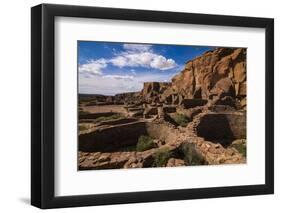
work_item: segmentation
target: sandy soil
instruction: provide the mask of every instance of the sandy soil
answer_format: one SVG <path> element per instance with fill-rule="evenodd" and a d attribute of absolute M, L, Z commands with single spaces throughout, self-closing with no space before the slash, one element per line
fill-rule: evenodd
<path fill-rule="evenodd" d="M 124 113 L 125 115 L 126 111 L 123 106 L 124 105 L 105 105 L 103 106 L 84 106 L 83 109 L 85 111 L 87 111 L 91 113 L 96 113 L 107 112 L 111 112 Z"/>

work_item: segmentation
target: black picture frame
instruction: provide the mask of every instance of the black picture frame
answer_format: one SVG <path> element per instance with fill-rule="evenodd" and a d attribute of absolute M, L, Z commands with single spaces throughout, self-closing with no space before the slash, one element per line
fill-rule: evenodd
<path fill-rule="evenodd" d="M 50 208 L 70 207 L 113 204 L 132 203 L 161 201 L 206 198 L 216 198 L 220 197 L 270 194 L 274 193 L 274 20 L 269 18 L 264 18 L 233 16 L 216 15 L 155 11 L 123 9 L 119 9 L 96 7 L 57 5 L 49 4 L 42 4 L 31 8 L 31 103 L 31 204 L 37 207 L 45 209 Z M 255 28 L 264 28 L 266 33 L 265 64 L 266 105 L 265 116 L 266 125 L 265 146 L 265 184 L 259 185 L 231 186 L 208 188 L 170 190 L 104 194 L 65 196 L 56 197 L 54 194 L 55 184 L 54 157 L 54 147 L 55 116 L 54 106 L 55 102 L 54 97 L 55 93 L 54 76 L 54 49 L 54 21 L 57 16 L 69 17 L 92 18 L 141 21 L 209 25 L 246 27 Z"/>

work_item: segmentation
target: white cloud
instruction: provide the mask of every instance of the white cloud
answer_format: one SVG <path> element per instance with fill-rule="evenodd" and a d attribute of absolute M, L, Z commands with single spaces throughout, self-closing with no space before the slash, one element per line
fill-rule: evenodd
<path fill-rule="evenodd" d="M 125 50 L 124 52 L 120 52 L 110 59 L 106 59 L 102 58 L 97 60 L 92 60 L 87 63 L 83 64 L 79 66 L 79 73 L 83 75 L 86 79 L 94 75 L 101 75 L 103 74 L 102 70 L 107 67 L 108 63 L 109 63 L 120 68 L 127 67 L 139 67 L 152 68 L 162 70 L 166 70 L 171 69 L 177 66 L 176 62 L 172 59 L 167 58 L 163 56 L 153 52 L 152 45 L 132 44 L 124 44 L 123 47 Z"/>
<path fill-rule="evenodd" d="M 125 50 L 132 51 L 141 51 L 139 52 L 147 51 L 151 50 L 152 45 L 138 44 L 124 44 L 123 47 Z"/>
<path fill-rule="evenodd" d="M 122 67 L 127 66 L 128 63 L 126 58 L 122 56 L 119 56 L 115 57 L 111 59 L 107 60 L 110 62 L 114 65 L 118 67 Z"/>
<path fill-rule="evenodd" d="M 172 78 L 173 74 L 165 72 L 161 74 L 155 74 L 149 73 L 141 75 L 134 76 L 126 75 L 106 75 L 102 76 L 98 75 L 93 76 L 90 78 L 85 78 L 80 75 L 79 82 L 79 93 L 97 94 L 110 95 L 114 95 L 119 93 L 132 92 L 141 91 L 143 87 L 143 82 L 156 81 L 161 82 L 168 81 Z"/>
<path fill-rule="evenodd" d="M 102 69 L 106 67 L 107 67 L 107 63 L 105 59 L 99 59 L 97 60 L 92 60 L 87 63 L 80 65 L 78 69 L 79 69 L 79 73 L 87 75 L 101 75 L 102 73 Z"/>
<path fill-rule="evenodd" d="M 132 81 L 134 78 L 134 76 L 128 75 L 104 75 L 103 78 L 107 78 L 111 79 L 122 80 Z"/>
<path fill-rule="evenodd" d="M 156 68 L 161 70 L 165 70 L 170 69 L 175 67 L 176 65 L 175 61 L 172 59 L 167 59 L 163 56 L 162 55 L 158 55 L 154 57 L 150 65 L 151 67 Z"/>
<path fill-rule="evenodd" d="M 161 55 L 156 54 L 152 52 L 123 52 L 122 54 L 113 58 L 108 61 L 112 63 L 112 64 L 121 68 L 126 66 L 131 67 L 142 67 L 153 68 L 163 70 L 174 68 L 176 65 L 175 61 L 172 59 L 168 59 L 165 57 Z"/>
<path fill-rule="evenodd" d="M 133 78 L 128 76 L 123 77 L 118 75 L 109 75 L 101 76 L 97 75 L 90 78 L 79 78 L 79 93 L 97 94 L 110 95 L 114 95 L 120 93 L 131 92 L 140 91 L 142 88 L 143 84 L 137 81 Z"/>

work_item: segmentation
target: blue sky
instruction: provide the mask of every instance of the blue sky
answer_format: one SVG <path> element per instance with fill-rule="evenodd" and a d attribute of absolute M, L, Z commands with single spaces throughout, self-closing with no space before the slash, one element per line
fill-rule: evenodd
<path fill-rule="evenodd" d="M 182 71 L 185 63 L 190 60 L 215 47 L 195 46 L 173 45 L 120 43 L 108 42 L 78 41 L 78 62 L 79 84 L 79 93 L 92 94 L 114 95 L 118 93 L 140 91 L 142 88 L 144 82 L 150 81 L 169 82 L 173 76 Z"/>

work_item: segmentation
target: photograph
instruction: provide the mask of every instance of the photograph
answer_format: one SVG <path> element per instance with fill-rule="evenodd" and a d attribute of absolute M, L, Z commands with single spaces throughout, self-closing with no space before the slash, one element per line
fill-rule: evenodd
<path fill-rule="evenodd" d="M 70 5 L 45 3 L 32 6 L 30 39 L 31 61 L 26 60 L 31 66 L 29 78 L 30 86 L 30 104 L 31 138 L 29 170 L 30 184 L 30 205 L 43 209 L 123 204 L 154 202 L 158 205 L 165 201 L 204 199 L 211 199 L 246 196 L 240 199 L 249 211 L 264 195 L 275 197 L 274 134 L 275 129 L 274 92 L 274 20 L 272 10 L 263 10 L 266 16 L 248 9 L 246 13 L 227 11 L 223 14 L 210 4 L 200 11 L 190 9 L 182 10 L 155 4 L 140 9 L 124 5 Z M 14 78 L 6 78 L 5 92 L 14 99 L 9 90 L 15 86 Z M 222 202 L 227 209 L 230 205 L 227 198 Z M 10 48 L 11 42 L 6 42 L 10 51 L 14 53 L 15 48 Z M 198 211 L 198 205 L 194 205 L 193 211 Z M 19 106 L 8 104 L 8 108 Z M 263 205 L 265 210 L 269 205 Z"/>
<path fill-rule="evenodd" d="M 77 41 L 78 103 L 77 107 L 78 115 L 78 155 L 78 170 L 88 170 L 169 167 L 230 164 L 245 164 L 247 159 L 246 125 L 247 105 L 247 49 L 242 47 L 222 47 L 164 44 L 149 44 L 118 42 L 86 41 Z"/>

